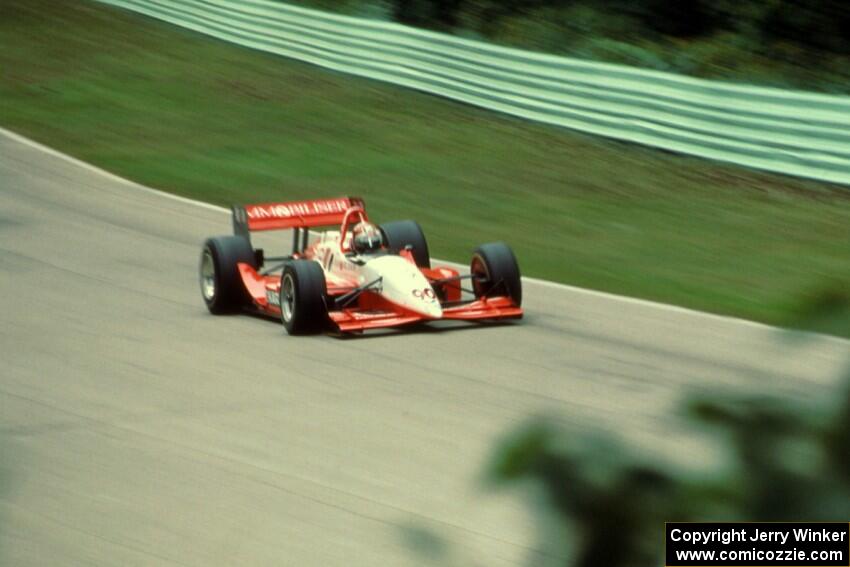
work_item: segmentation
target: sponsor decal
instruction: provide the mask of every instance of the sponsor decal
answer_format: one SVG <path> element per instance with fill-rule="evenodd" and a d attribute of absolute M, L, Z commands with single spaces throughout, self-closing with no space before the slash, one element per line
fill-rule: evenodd
<path fill-rule="evenodd" d="M 266 290 L 266 295 L 268 303 L 271 305 L 280 306 L 280 300 L 279 293 L 273 290 L 268 289 L 270 290 Z"/>
<path fill-rule="evenodd" d="M 279 204 L 261 205 L 253 205 L 245 208 L 248 218 L 256 220 L 263 219 L 286 218 L 304 216 L 310 216 L 323 214 L 344 213 L 349 207 L 349 203 L 348 199 L 329 199 L 325 200 L 321 200 Z"/>
<path fill-rule="evenodd" d="M 430 288 L 427 288 L 423 290 L 416 289 L 412 290 L 412 294 L 418 299 L 429 301 L 434 301 L 436 296 L 434 290 Z"/>

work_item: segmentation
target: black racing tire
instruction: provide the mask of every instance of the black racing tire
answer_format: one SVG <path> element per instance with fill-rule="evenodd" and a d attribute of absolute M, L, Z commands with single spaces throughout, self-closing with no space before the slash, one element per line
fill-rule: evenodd
<path fill-rule="evenodd" d="M 327 328 L 328 318 L 325 277 L 322 268 L 315 260 L 298 259 L 286 264 L 282 275 L 279 300 L 281 309 L 281 319 L 289 335 L 302 335 L 318 333 Z"/>
<path fill-rule="evenodd" d="M 404 220 L 400 221 L 394 221 L 382 224 L 379 227 L 384 236 L 387 247 L 392 253 L 398 253 L 408 245 L 412 246 L 412 252 L 416 265 L 421 268 L 430 268 L 430 258 L 429 251 L 426 239 L 421 227 L 416 221 L 410 220 Z"/>
<path fill-rule="evenodd" d="M 515 257 L 509 246 L 502 242 L 495 242 L 481 245 L 474 251 L 470 266 L 470 271 L 473 276 L 473 288 L 476 298 L 498 296 L 507 296 L 519 307 L 522 302 L 522 288 L 520 271 Z"/>
<path fill-rule="evenodd" d="M 199 274 L 202 297 L 209 311 L 214 314 L 232 313 L 251 303 L 251 298 L 242 281 L 238 268 L 237 263 L 242 262 L 250 265 L 256 269 L 256 258 L 249 240 L 242 236 L 221 236 L 207 239 L 203 246 L 200 259 Z"/>

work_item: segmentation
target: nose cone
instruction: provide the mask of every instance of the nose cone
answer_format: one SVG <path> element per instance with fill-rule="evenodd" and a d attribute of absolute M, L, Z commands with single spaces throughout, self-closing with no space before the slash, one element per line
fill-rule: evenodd
<path fill-rule="evenodd" d="M 441 318 L 443 314 L 442 309 L 439 303 L 436 299 L 433 299 L 429 302 L 423 300 L 424 308 L 422 314 L 430 318 L 436 319 Z"/>
<path fill-rule="evenodd" d="M 440 304 L 432 287 L 417 267 L 408 261 L 397 256 L 388 255 L 369 261 L 364 267 L 366 278 L 370 280 L 378 277 L 382 277 L 382 295 L 388 300 L 405 310 L 429 319 L 437 319 L 442 318 L 443 314 Z"/>
<path fill-rule="evenodd" d="M 422 281 L 418 281 L 411 287 L 399 289 L 394 293 L 387 294 L 388 298 L 393 300 L 404 308 L 426 318 L 433 319 L 437 319 L 443 316 L 442 308 L 433 290 L 426 280 L 422 277 Z"/>

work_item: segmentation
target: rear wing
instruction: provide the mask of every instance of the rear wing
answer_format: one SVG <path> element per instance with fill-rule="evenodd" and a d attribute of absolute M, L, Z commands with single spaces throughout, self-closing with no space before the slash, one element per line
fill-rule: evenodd
<path fill-rule="evenodd" d="M 291 228 L 298 229 L 341 224 L 348 209 L 354 206 L 364 207 L 364 201 L 358 197 L 341 197 L 335 198 L 293 202 L 272 203 L 243 205 L 236 205 L 232 207 L 232 215 L 234 234 L 248 237 L 250 232 L 286 229 Z"/>

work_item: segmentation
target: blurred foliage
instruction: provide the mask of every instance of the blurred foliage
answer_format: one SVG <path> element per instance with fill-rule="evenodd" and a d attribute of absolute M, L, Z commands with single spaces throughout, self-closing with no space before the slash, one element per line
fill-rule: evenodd
<path fill-rule="evenodd" d="M 556 559 L 554 564 L 581 567 L 640 567 L 663 564 L 665 521 L 842 521 L 850 516 L 850 367 L 838 395 L 815 401 L 711 393 L 696 395 L 685 404 L 685 415 L 691 425 L 710 432 L 723 449 L 705 470 L 687 470 L 630 449 L 625 441 L 604 435 L 572 432 L 550 418 L 538 418 L 510 433 L 499 446 L 486 470 L 489 481 L 500 487 L 531 483 L 543 489 L 543 504 L 534 511 L 540 518 L 541 557 Z M 797 325 L 850 333 L 850 294 L 845 286 L 837 286 L 812 295 L 799 307 Z M 411 547 L 438 565 L 458 564 L 447 545 L 432 534 L 425 538 L 421 529 L 417 533 L 421 545 Z M 793 341 L 805 340 L 811 335 L 785 331 Z"/>
<path fill-rule="evenodd" d="M 489 469 L 494 480 L 501 484 L 530 479 L 542 485 L 564 531 L 577 530 L 570 564 L 580 567 L 604 565 L 611 567 L 662 564 L 664 521 L 808 521 L 841 520 L 850 517 L 850 375 L 848 371 L 841 395 L 814 404 L 792 399 L 713 394 L 697 396 L 686 405 L 688 419 L 700 426 L 710 426 L 721 434 L 729 461 L 723 466 L 706 474 L 687 473 L 659 462 L 649 463 L 626 450 L 619 442 L 572 435 L 547 421 L 536 421 L 511 435 L 502 445 Z M 807 300 L 798 313 L 799 325 L 817 329 L 850 332 L 850 295 L 846 285 L 827 289 Z"/>
<path fill-rule="evenodd" d="M 671 473 L 631 452 L 615 440 L 590 436 L 573 436 L 546 420 L 536 420 L 515 433 L 503 445 L 490 469 L 493 480 L 503 483 L 532 478 L 543 485 L 548 502 L 554 509 L 561 534 L 554 539 L 574 542 L 570 564 L 578 566 L 643 566 L 656 564 L 659 551 L 663 546 L 663 524 L 671 518 L 681 517 L 680 505 L 683 486 Z M 551 549 L 546 554 L 559 555 L 559 549 Z"/>
<path fill-rule="evenodd" d="M 382 9 L 374 9 L 374 0 L 292 0 L 297 3 L 322 9 L 397 21 L 404 24 L 486 40 L 522 48 L 708 77 L 834 92 L 850 93 L 850 11 L 845 0 L 656 0 L 383 0 Z"/>

